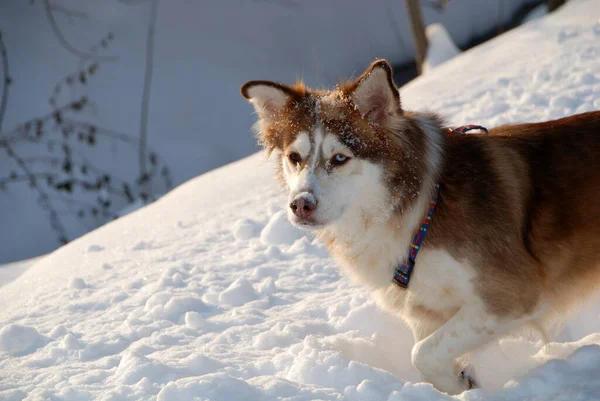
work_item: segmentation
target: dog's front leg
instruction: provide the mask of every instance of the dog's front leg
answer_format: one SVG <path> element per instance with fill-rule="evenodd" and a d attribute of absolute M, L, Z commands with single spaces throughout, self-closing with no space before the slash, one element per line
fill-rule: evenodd
<path fill-rule="evenodd" d="M 425 378 L 441 391 L 451 394 L 457 394 L 469 388 L 469 379 L 460 373 L 461 364 L 456 363 L 458 358 L 472 350 L 489 342 L 498 336 L 505 333 L 522 321 L 521 319 L 505 318 L 490 315 L 482 304 L 475 304 L 462 307 L 455 315 L 438 329 L 422 340 L 416 343 L 412 350 L 412 362 L 414 367 L 422 373 Z"/>

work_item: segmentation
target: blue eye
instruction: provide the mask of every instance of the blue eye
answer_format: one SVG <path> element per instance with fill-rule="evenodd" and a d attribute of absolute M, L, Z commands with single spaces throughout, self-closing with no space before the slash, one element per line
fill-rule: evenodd
<path fill-rule="evenodd" d="M 342 154 L 335 154 L 331 160 L 331 164 L 335 166 L 339 166 L 347 162 L 350 158 Z"/>

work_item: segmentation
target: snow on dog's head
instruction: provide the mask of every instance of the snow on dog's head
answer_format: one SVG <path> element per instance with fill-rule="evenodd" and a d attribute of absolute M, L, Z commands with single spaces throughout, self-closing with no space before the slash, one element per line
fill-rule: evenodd
<path fill-rule="evenodd" d="M 353 219 L 360 215 L 365 224 L 387 217 L 395 210 L 402 210 L 416 198 L 423 180 L 427 177 L 436 161 L 428 143 L 435 142 L 432 131 L 439 131 L 439 123 L 434 116 L 405 113 L 401 107 L 398 90 L 393 81 L 391 67 L 385 60 L 377 60 L 356 80 L 338 85 L 333 91 L 310 90 L 301 83 L 292 86 L 266 81 L 249 81 L 241 87 L 241 94 L 254 105 L 259 118 L 255 130 L 260 141 L 270 153 L 275 153 L 280 160 L 278 177 L 284 182 L 289 192 L 288 215 L 292 223 L 300 227 L 318 229 L 337 224 L 348 215 Z"/>

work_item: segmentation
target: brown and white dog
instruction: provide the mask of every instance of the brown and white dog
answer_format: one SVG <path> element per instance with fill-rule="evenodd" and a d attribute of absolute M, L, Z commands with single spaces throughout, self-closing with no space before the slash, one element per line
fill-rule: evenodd
<path fill-rule="evenodd" d="M 241 88 L 242 95 L 253 104 L 259 117 L 255 130 L 266 149 L 277 154 L 280 178 L 289 192 L 289 219 L 297 226 L 312 230 L 324 241 L 345 273 L 372 289 L 378 304 L 403 319 L 412 329 L 415 341 L 411 363 L 439 390 L 456 394 L 474 385 L 473 377 L 466 373 L 468 353 L 510 331 L 528 324 L 541 329 L 554 317 L 563 314 L 600 285 L 600 129 L 600 112 L 592 112 L 544 123 L 508 125 L 492 129 L 489 135 L 461 135 L 449 132 L 435 114 L 403 111 L 388 62 L 378 59 L 356 81 L 338 85 L 334 91 L 313 91 L 300 84 L 290 86 L 267 81 L 250 81 Z M 407 258 L 411 241 L 426 216 L 436 182 L 440 182 L 440 192 L 436 210 L 406 290 L 391 282 L 396 266 Z"/>

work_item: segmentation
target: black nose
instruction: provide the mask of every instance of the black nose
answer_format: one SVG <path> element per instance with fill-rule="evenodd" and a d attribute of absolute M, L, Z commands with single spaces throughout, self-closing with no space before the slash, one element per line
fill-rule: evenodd
<path fill-rule="evenodd" d="M 302 218 L 308 218 L 313 213 L 317 206 L 317 202 L 313 195 L 308 196 L 300 196 L 295 199 L 290 203 L 290 207 L 296 216 Z"/>

